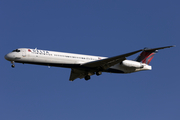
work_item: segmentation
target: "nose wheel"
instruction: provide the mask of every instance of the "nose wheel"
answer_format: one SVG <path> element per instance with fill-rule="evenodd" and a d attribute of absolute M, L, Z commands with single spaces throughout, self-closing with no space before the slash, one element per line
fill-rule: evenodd
<path fill-rule="evenodd" d="M 12 68 L 16 67 L 14 66 L 16 65 L 11 65 Z"/>
<path fill-rule="evenodd" d="M 12 63 L 11 67 L 14 68 L 15 67 L 14 62 L 15 61 L 10 62 Z"/>

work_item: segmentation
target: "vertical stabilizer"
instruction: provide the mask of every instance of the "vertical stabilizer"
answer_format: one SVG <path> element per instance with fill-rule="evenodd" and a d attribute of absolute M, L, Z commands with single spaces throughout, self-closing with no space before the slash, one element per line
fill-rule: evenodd
<path fill-rule="evenodd" d="M 139 62 L 146 63 L 144 64 L 149 64 L 153 58 L 156 52 L 157 54 L 158 50 L 146 51 L 146 48 L 135 60 Z"/>

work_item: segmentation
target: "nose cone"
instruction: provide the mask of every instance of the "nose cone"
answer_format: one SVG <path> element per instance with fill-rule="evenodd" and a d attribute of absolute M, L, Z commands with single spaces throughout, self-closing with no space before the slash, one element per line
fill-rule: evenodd
<path fill-rule="evenodd" d="M 13 59 L 13 55 L 10 53 L 6 54 L 4 57 L 6 60 L 11 61 Z"/>

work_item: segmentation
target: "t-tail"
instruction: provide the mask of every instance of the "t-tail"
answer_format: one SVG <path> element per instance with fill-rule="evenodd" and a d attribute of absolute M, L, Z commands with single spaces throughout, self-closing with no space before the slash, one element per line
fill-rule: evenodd
<path fill-rule="evenodd" d="M 141 52 L 141 54 L 134 60 L 140 62 L 147 64 L 149 64 L 153 58 L 156 53 L 157 53 L 159 49 L 170 48 L 171 47 L 175 47 L 173 46 L 167 46 L 165 47 L 155 48 L 151 49 L 147 48 L 144 48 L 143 52 Z"/>

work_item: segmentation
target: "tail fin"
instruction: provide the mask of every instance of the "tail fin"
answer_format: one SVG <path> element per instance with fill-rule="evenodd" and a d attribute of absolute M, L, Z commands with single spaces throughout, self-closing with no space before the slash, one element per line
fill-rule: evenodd
<path fill-rule="evenodd" d="M 149 64 L 153 58 L 156 52 L 157 54 L 158 50 L 146 51 L 145 49 L 135 60 L 139 62 L 146 63 L 144 64 Z"/>
<path fill-rule="evenodd" d="M 143 48 L 145 49 L 141 51 L 144 51 L 135 59 L 136 61 L 144 63 L 149 64 L 153 58 L 156 52 L 157 54 L 158 50 L 167 48 L 176 47 L 174 46 L 164 46 L 166 47 L 152 48 L 154 49 Z"/>

